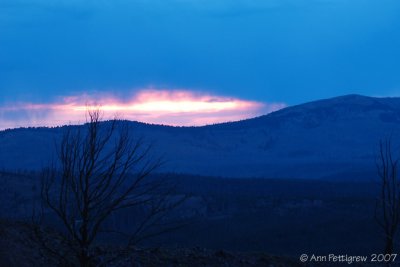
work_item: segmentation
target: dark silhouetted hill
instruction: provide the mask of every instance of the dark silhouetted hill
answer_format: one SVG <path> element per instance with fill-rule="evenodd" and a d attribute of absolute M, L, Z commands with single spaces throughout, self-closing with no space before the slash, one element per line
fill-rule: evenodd
<path fill-rule="evenodd" d="M 136 136 L 144 136 L 148 142 L 154 143 L 154 153 L 165 157 L 167 164 L 163 171 L 204 175 L 238 177 L 299 178 L 360 179 L 367 179 L 370 173 L 375 171 L 375 160 L 379 139 L 392 136 L 395 141 L 400 133 L 400 98 L 378 98 L 355 95 L 348 95 L 289 107 L 261 117 L 240 121 L 199 127 L 175 127 L 129 122 Z M 59 141 L 66 127 L 57 128 L 34 128 L 0 131 L 0 168 L 12 169 L 36 170 L 48 164 L 54 154 L 55 143 Z"/>

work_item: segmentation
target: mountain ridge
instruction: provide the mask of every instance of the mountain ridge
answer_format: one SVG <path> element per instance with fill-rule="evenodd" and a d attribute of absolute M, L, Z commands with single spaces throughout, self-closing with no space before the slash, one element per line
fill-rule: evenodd
<path fill-rule="evenodd" d="M 258 117 L 240 121 L 196 127 L 178 127 L 148 124 L 137 122 L 128 122 L 134 133 L 142 135 L 150 142 L 154 144 L 155 155 L 165 155 L 169 164 L 164 171 L 202 175 L 238 177 L 260 177 L 271 178 L 280 177 L 303 178 L 317 178 L 341 176 L 363 170 L 375 168 L 375 157 L 379 140 L 388 136 L 396 136 L 400 134 L 400 98 L 378 98 L 359 95 L 346 95 L 333 98 L 319 100 L 289 107 Z M 64 126 L 55 128 L 23 128 L 0 131 L 0 168 L 37 170 L 46 165 L 54 154 L 54 143 L 57 143 L 66 127 L 82 127 L 80 126 Z"/>

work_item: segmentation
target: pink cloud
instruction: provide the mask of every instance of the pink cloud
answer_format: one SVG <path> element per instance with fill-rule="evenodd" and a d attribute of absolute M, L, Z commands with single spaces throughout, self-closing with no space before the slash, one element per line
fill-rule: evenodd
<path fill-rule="evenodd" d="M 0 106 L 0 129 L 33 126 L 52 126 L 83 123 L 85 119 L 85 112 L 88 106 L 99 106 L 104 113 L 104 119 L 110 119 L 116 116 L 122 119 L 139 121 L 149 123 L 179 126 L 196 126 L 245 119 L 268 113 L 282 108 L 287 105 L 280 103 L 264 103 L 214 95 L 183 90 L 142 90 L 129 99 L 121 99 L 108 94 L 92 95 L 85 94 L 65 97 L 54 103 L 16 103 L 12 105 Z"/>

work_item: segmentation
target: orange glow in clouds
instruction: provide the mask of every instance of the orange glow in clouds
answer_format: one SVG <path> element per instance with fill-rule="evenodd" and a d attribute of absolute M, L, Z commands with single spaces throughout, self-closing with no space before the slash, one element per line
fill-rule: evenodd
<path fill-rule="evenodd" d="M 197 126 L 222 122 L 240 120 L 268 113 L 286 106 L 280 103 L 269 104 L 226 97 L 214 96 L 206 94 L 194 93 L 189 91 L 179 90 L 174 91 L 160 90 L 145 90 L 137 93 L 131 100 L 127 101 L 113 97 L 103 95 L 97 96 L 90 96 L 86 94 L 79 96 L 65 97 L 59 103 L 43 104 L 22 103 L 5 106 L 0 106 L 0 129 L 33 126 L 51 126 L 84 123 L 86 107 L 99 107 L 104 113 L 104 119 L 110 119 L 116 116 L 122 119 L 132 120 L 150 123 L 180 126 Z"/>

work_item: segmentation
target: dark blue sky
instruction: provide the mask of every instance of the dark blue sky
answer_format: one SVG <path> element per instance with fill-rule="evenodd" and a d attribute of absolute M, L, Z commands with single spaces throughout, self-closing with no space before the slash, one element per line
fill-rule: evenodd
<path fill-rule="evenodd" d="M 60 96 L 79 94 L 83 92 L 105 92 L 119 96 L 131 94 L 137 89 L 145 88 L 180 89 L 202 91 L 261 102 L 283 102 L 291 105 L 316 99 L 352 93 L 381 96 L 396 96 L 400 94 L 400 1 L 396 0 L 144 0 L 91 0 L 0 0 L 0 103 L 20 101 L 48 102 Z"/>

